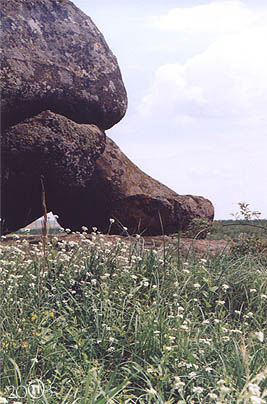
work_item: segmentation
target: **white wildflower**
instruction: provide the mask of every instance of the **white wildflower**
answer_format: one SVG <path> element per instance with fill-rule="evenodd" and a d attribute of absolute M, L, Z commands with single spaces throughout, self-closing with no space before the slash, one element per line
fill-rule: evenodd
<path fill-rule="evenodd" d="M 190 372 L 188 376 L 191 378 L 195 377 L 197 375 L 196 372 Z"/>
<path fill-rule="evenodd" d="M 205 343 L 203 344 L 211 345 L 211 342 L 207 339 L 201 338 L 200 337 L 199 342 Z"/>
<path fill-rule="evenodd" d="M 255 396 L 260 396 L 260 387 L 256 384 L 249 383 L 248 385 L 248 389 L 251 394 Z"/>
<path fill-rule="evenodd" d="M 262 331 L 257 331 L 259 332 L 255 332 L 255 335 L 261 343 L 262 342 L 264 341 L 264 332 Z"/>
<path fill-rule="evenodd" d="M 174 384 L 174 388 L 178 390 L 178 391 L 182 391 L 182 390 L 185 385 L 185 383 L 179 380 L 181 379 L 177 378 L 178 379 L 176 383 Z"/>
<path fill-rule="evenodd" d="M 193 392 L 199 394 L 201 394 L 202 393 L 204 389 L 203 388 L 199 386 L 195 386 L 194 388 L 193 386 Z"/>
<path fill-rule="evenodd" d="M 143 286 L 148 287 L 149 286 L 149 282 L 148 281 L 144 281 L 146 282 L 143 282 Z"/>
<path fill-rule="evenodd" d="M 250 396 L 250 400 L 252 404 L 265 404 L 265 401 L 259 397 L 257 396 Z"/>
<path fill-rule="evenodd" d="M 219 397 L 214 393 L 208 393 L 208 396 L 212 399 L 216 399 Z"/>

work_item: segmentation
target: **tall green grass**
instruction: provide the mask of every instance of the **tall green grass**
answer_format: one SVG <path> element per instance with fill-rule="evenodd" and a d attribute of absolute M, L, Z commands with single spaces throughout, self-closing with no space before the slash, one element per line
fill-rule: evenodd
<path fill-rule="evenodd" d="M 267 306 L 266 256 L 254 254 L 245 255 L 223 254 L 200 259 L 193 255 L 185 260 L 176 248 L 152 249 L 146 250 L 141 237 L 132 238 L 130 242 L 117 239 L 107 242 L 101 234 L 93 233 L 90 240 L 85 232 L 77 235 L 77 241 L 62 241 L 54 237 L 47 243 L 44 257 L 42 242 L 33 246 L 18 236 L 17 242 L 12 245 L 1 245 L 0 298 L 0 362 L 1 370 L 0 387 L 2 402 L 45 403 L 137 403 L 141 404 L 202 403 L 265 403 L 267 394 L 266 371 L 266 346 L 264 340 Z M 33 394 L 33 382 L 42 387 L 39 401 Z"/>

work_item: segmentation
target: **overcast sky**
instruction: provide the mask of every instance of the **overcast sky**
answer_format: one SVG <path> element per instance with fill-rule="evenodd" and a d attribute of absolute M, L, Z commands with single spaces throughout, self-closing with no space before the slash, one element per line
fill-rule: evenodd
<path fill-rule="evenodd" d="M 103 34 L 110 48 L 117 58 L 128 94 L 129 104 L 126 116 L 107 133 L 130 159 L 148 174 L 168 186 L 179 194 L 201 195 L 211 200 L 215 207 L 216 220 L 231 218 L 230 214 L 238 210 L 237 202 L 248 202 L 252 210 L 262 211 L 262 218 L 267 218 L 267 58 L 266 49 L 267 27 L 267 0 L 214 0 L 73 0 L 74 4 L 89 15 Z"/>

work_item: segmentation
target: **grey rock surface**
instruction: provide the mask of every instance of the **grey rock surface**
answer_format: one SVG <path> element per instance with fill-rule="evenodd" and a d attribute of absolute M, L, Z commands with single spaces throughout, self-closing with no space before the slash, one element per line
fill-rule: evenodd
<path fill-rule="evenodd" d="M 179 195 L 143 172 L 126 157 L 111 139 L 105 140 L 104 130 L 113 126 L 124 116 L 127 106 L 127 96 L 116 59 L 108 47 L 102 35 L 91 20 L 69 0 L 1 0 L 0 16 L 2 23 L 2 34 L 1 83 L 2 87 L 1 112 L 3 134 L 1 152 L 2 158 L 1 210 L 2 232 L 8 233 L 25 226 L 43 214 L 41 182 L 43 178 L 48 209 L 59 215 L 59 224 L 77 231 L 84 225 L 91 229 L 94 225 L 104 232 L 108 230 L 110 217 L 117 221 L 111 230 L 114 234 L 121 233 L 123 225 L 127 227 L 130 234 L 141 233 L 148 235 L 170 234 L 185 229 L 194 218 L 213 220 L 214 210 L 211 202 L 201 196 Z"/>
<path fill-rule="evenodd" d="M 97 160 L 94 172 L 88 185 L 82 190 L 68 199 L 65 204 L 59 207 L 56 212 L 59 216 L 59 223 L 64 227 L 68 227 L 74 230 L 80 230 L 83 225 L 89 227 L 96 226 L 101 232 L 106 232 L 109 227 L 109 219 L 114 218 L 116 222 L 111 229 L 112 234 L 121 234 L 123 226 L 127 227 L 129 234 L 141 233 L 147 235 L 171 234 L 181 230 L 185 230 L 194 218 L 202 218 L 212 221 L 214 216 L 214 208 L 210 201 L 200 196 L 180 195 L 146 174 L 127 158 L 113 141 L 107 137 L 105 151 Z"/>
<path fill-rule="evenodd" d="M 5 128 L 48 109 L 54 112 L 65 116 L 78 123 L 86 123 L 95 124 L 103 130 L 111 127 L 124 116 L 127 106 L 127 97 L 121 75 L 116 58 L 108 47 L 103 36 L 89 17 L 80 10 L 70 0 L 1 0 L 0 16 L 2 24 L 2 30 L 1 39 L 3 51 L 1 59 L 2 107 L 2 127 Z"/>
<path fill-rule="evenodd" d="M 6 233 L 17 230 L 43 215 L 41 184 L 41 177 L 43 175 L 48 211 L 59 205 L 63 205 L 70 195 L 74 194 L 87 186 L 93 172 L 96 160 L 103 151 L 105 146 L 105 134 L 95 125 L 78 124 L 60 115 L 47 111 L 45 111 L 36 116 L 11 127 L 4 131 L 2 137 L 2 181 L 1 204 L 2 232 Z"/>

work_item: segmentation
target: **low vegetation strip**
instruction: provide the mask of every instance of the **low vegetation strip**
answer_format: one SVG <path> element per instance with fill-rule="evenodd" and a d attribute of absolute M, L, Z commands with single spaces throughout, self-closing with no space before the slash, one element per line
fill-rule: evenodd
<path fill-rule="evenodd" d="M 267 392 L 266 348 L 265 339 L 267 302 L 266 255 L 254 250 L 232 251 L 209 254 L 202 258 L 191 250 L 185 255 L 180 253 L 180 249 L 163 241 L 159 249 L 154 245 L 146 246 L 141 236 L 132 237 L 130 243 L 119 237 L 108 238 L 94 231 L 89 237 L 85 230 L 73 239 L 54 236 L 47 242 L 45 258 L 41 241 L 33 244 L 18 235 L 12 243 L 1 243 L 0 302 L 1 367 L 0 402 L 43 403 L 138 403 L 142 404 L 223 403 L 265 403 Z"/>
<path fill-rule="evenodd" d="M 230 238 L 234 240 L 238 240 L 240 238 L 240 234 L 243 234 L 247 236 L 261 237 L 267 240 L 267 220 L 262 220 L 256 219 L 254 220 L 219 220 L 214 222 L 214 229 L 210 234 L 208 238 L 211 239 L 223 239 Z"/>

